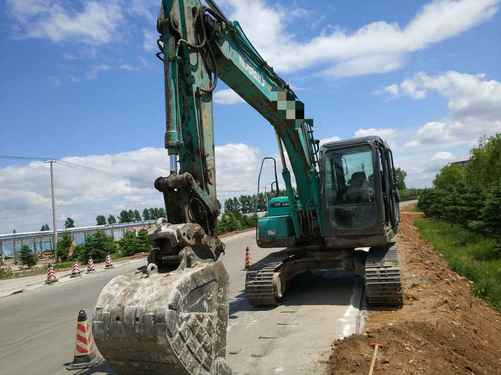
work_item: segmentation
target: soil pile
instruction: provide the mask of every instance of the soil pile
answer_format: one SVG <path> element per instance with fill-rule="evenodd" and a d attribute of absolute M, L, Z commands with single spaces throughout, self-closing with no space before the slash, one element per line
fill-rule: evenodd
<path fill-rule="evenodd" d="M 358 374 L 368 374 L 375 343 L 380 344 L 374 375 L 431 374 L 448 375 L 469 374 L 501 375 L 501 315 L 472 294 L 470 282 L 449 269 L 444 259 L 421 239 L 413 223 L 418 214 L 413 212 L 402 212 L 401 231 L 397 239 L 402 267 L 402 277 L 404 292 L 404 306 L 399 310 L 370 312 L 366 334 L 351 337 L 333 344 L 333 350 L 329 363 L 331 375 Z"/>

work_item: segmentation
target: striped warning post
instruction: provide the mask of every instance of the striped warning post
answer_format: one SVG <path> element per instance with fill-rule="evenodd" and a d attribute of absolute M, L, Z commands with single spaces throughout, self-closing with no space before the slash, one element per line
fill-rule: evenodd
<path fill-rule="evenodd" d="M 48 271 L 47 275 L 46 284 L 51 284 L 58 281 L 55 271 L 52 264 L 49 263 L 48 266 Z"/>
<path fill-rule="evenodd" d="M 77 262 L 73 265 L 71 275 L 70 277 L 72 278 L 79 277 L 81 276 L 81 272 L 79 263 Z"/>
<path fill-rule="evenodd" d="M 95 270 L 95 265 L 92 258 L 90 257 L 88 261 L 87 269 L 87 273 L 95 272 L 96 268 Z"/>
<path fill-rule="evenodd" d="M 251 260 L 250 251 L 249 247 L 246 247 L 245 252 L 245 269 L 248 270 L 250 268 L 251 264 Z"/>
<path fill-rule="evenodd" d="M 96 364 L 97 359 L 95 347 L 93 341 L 90 327 L 85 310 L 80 310 L 77 320 L 76 331 L 76 341 L 73 362 L 69 363 L 65 365 L 67 369 L 81 369 L 90 367 Z"/>
<path fill-rule="evenodd" d="M 105 269 L 109 269 L 113 268 L 112 259 L 110 255 L 108 254 L 105 259 Z"/>

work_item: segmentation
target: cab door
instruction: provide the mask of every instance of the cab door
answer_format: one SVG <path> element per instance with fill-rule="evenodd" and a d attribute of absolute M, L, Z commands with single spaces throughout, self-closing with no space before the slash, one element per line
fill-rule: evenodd
<path fill-rule="evenodd" d="M 378 154 L 380 163 L 382 184 L 384 206 L 385 208 L 385 223 L 395 231 L 397 231 L 400 220 L 399 204 L 400 200 L 399 192 L 397 188 L 395 172 L 394 169 L 393 158 L 391 150 L 381 145 L 378 148 Z"/>

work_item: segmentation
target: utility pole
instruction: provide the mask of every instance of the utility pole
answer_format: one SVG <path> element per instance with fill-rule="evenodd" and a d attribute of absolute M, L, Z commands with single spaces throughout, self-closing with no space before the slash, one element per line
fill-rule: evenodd
<path fill-rule="evenodd" d="M 58 240 L 56 224 L 56 210 L 55 206 L 54 183 L 54 179 L 53 166 L 56 161 L 54 160 L 49 160 L 48 162 L 50 165 L 50 179 L 51 191 L 52 213 L 53 236 L 53 249 L 55 257 L 55 260 L 56 264 L 58 260 L 57 247 L 57 242 Z"/>

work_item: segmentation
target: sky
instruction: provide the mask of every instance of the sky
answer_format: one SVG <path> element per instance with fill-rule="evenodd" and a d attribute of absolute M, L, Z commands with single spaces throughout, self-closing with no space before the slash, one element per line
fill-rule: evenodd
<path fill-rule="evenodd" d="M 162 65 L 155 57 L 157 36 L 155 26 L 160 0 L 113 0 L 101 1 L 61 0 L 5 0 L 0 12 L 0 156 L 34 157 L 38 160 L 0 158 L 0 233 L 39 230 L 43 223 L 51 223 L 48 159 L 55 159 L 57 225 L 62 226 L 66 217 L 72 217 L 78 226 L 93 224 L 98 214 L 118 214 L 121 209 L 162 206 L 162 196 L 153 189 L 154 178 L 168 174 L 167 152 L 163 147 L 165 120 Z M 315 119 L 315 136 L 324 141 L 379 134 L 392 145 L 397 165 L 408 172 L 407 185 L 415 187 L 430 186 L 437 171 L 447 163 L 468 158 L 469 151 L 482 137 L 501 132 L 501 27 L 500 0 L 385 0 L 368 2 L 364 0 L 218 0 L 219 4 L 230 19 L 237 20 L 261 54 L 290 85 L 305 104 L 306 116 Z M 221 200 L 234 195 L 255 193 L 259 160 L 264 156 L 277 154 L 273 128 L 221 81 L 214 98 L 218 193 Z"/>

